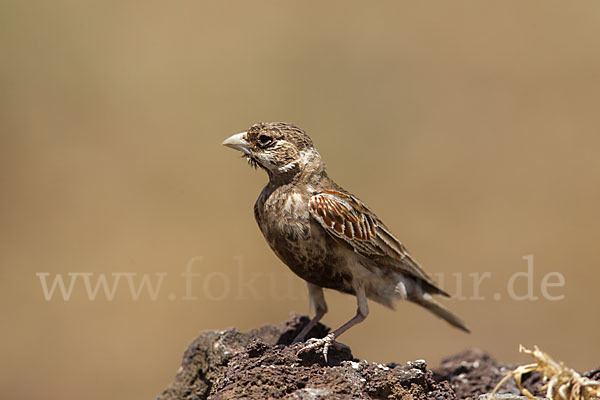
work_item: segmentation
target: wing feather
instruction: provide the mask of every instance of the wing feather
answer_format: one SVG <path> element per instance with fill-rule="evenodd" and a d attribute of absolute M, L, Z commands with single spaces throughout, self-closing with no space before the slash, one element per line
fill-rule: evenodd
<path fill-rule="evenodd" d="M 309 209 L 312 216 L 331 236 L 349 245 L 357 253 L 369 258 L 375 259 L 385 265 L 399 270 L 425 282 L 437 293 L 445 294 L 422 269 L 418 263 L 411 257 L 404 246 L 393 235 L 389 230 L 377 217 L 374 213 L 355 197 L 345 192 L 334 190 L 327 190 L 312 196 L 309 202 Z"/>

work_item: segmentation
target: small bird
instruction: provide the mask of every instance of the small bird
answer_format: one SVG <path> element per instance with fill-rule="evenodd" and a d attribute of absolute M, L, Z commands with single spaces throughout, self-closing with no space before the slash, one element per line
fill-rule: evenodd
<path fill-rule="evenodd" d="M 358 308 L 354 317 L 324 338 L 308 340 L 300 352 L 321 347 L 326 360 L 330 346 L 343 346 L 335 341 L 343 333 L 366 318 L 368 314 L 367 298 L 393 309 L 394 300 L 407 300 L 420 305 L 459 329 L 470 332 L 463 321 L 431 296 L 438 295 L 449 297 L 424 271 L 385 225 L 364 203 L 334 182 L 327 174 L 325 164 L 309 136 L 301 129 L 289 123 L 271 122 L 255 124 L 247 131 L 229 137 L 221 144 L 242 152 L 250 165 L 267 171 L 269 181 L 260 194 L 254 206 L 254 215 L 261 231 L 272 250 L 292 271 L 307 283 L 310 301 L 314 305 L 316 314 L 297 336 L 293 342 L 303 341 L 306 335 L 328 311 L 323 292 L 323 287 L 356 296 Z"/>

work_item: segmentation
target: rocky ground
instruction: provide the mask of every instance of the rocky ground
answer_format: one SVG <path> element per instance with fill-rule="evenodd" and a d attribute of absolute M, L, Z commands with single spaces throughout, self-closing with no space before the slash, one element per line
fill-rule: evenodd
<path fill-rule="evenodd" d="M 482 350 L 470 349 L 445 359 L 438 368 L 429 369 L 424 361 L 419 360 L 402 365 L 390 364 L 386 365 L 354 359 L 349 349 L 339 350 L 331 347 L 327 364 L 319 351 L 310 351 L 296 356 L 302 344 L 289 345 L 291 341 L 308 321 L 306 316 L 293 315 L 279 326 L 267 325 L 243 334 L 235 329 L 202 332 L 188 347 L 174 381 L 157 399 L 163 400 L 238 399 L 361 399 L 477 399 L 492 391 L 497 383 L 512 366 L 499 364 Z M 520 399 L 518 390 L 511 380 L 502 387 L 500 399 Z M 542 384 L 539 374 L 524 375 L 523 383 L 533 394 Z M 330 329 L 319 323 L 310 333 L 308 337 L 324 337 Z M 599 370 L 591 373 L 600 376 Z"/>

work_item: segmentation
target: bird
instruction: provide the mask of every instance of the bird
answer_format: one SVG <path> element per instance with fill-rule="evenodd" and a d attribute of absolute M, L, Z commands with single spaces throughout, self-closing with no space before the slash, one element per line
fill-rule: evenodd
<path fill-rule="evenodd" d="M 307 284 L 309 300 L 314 307 L 315 315 L 292 342 L 304 342 L 305 337 L 328 311 L 323 289 L 331 289 L 357 297 L 357 310 L 355 316 L 323 338 L 309 339 L 298 353 L 321 347 L 326 361 L 330 346 L 343 347 L 337 340 L 344 332 L 365 320 L 369 312 L 368 299 L 392 309 L 397 301 L 406 300 L 421 306 L 460 330 L 470 332 L 466 324 L 432 296 L 437 295 L 450 297 L 422 268 L 390 230 L 361 200 L 337 184 L 328 176 L 325 163 L 306 132 L 293 124 L 281 122 L 263 122 L 252 125 L 248 130 L 229 137 L 221 144 L 239 151 L 251 166 L 266 171 L 269 180 L 254 204 L 254 215 L 261 232 L 276 256 Z"/>

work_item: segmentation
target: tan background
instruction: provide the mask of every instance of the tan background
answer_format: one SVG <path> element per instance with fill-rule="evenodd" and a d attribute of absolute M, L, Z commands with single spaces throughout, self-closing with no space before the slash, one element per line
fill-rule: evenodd
<path fill-rule="evenodd" d="M 473 295 L 468 273 L 489 271 L 493 275 L 481 285 L 481 301 L 454 301 L 449 305 L 471 324 L 473 335 L 464 335 L 413 306 L 401 303 L 395 313 L 373 304 L 369 318 L 342 338 L 361 358 L 384 362 L 425 359 L 433 366 L 444 356 L 475 344 L 504 361 L 526 360 L 517 354 L 518 344 L 536 344 L 580 371 L 600 365 L 598 302 L 600 167 L 600 3 L 544 1 L 466 2 L 363 2 L 35 1 L 3 1 L 0 11 L 0 262 L 1 338 L 0 397 L 6 399 L 153 398 L 172 380 L 186 345 L 202 330 L 235 326 L 242 330 L 285 319 L 290 311 L 308 311 L 304 287 L 269 251 L 253 221 L 252 205 L 267 177 L 219 145 L 225 137 L 260 121 L 282 120 L 296 123 L 310 133 L 329 166 L 330 175 L 369 204 L 430 272 L 446 272 L 446 289 L 457 292 L 450 274 L 463 273 L 463 293 Z M 89 301 L 80 280 L 69 301 L 44 299 L 37 273 L 94 272 L 168 273 L 156 302 L 144 294 L 134 302 L 124 280 L 113 299 Z M 565 300 L 514 301 L 507 297 L 507 283 L 512 273 L 525 270 L 525 255 L 534 254 L 535 295 L 540 296 L 540 283 L 546 272 L 563 272 L 567 285 L 549 291 Z M 331 311 L 324 321 L 336 327 L 355 313 L 354 299 L 335 293 L 326 293 Z M 204 256 L 193 268 L 203 276 L 192 281 L 196 301 L 180 300 L 185 293 L 181 274 L 191 257 Z M 243 256 L 243 280 L 262 272 L 254 287 L 262 300 L 247 290 L 237 299 L 238 272 L 235 255 Z M 232 288 L 222 301 L 210 297 L 223 293 L 223 275 Z M 291 281 L 291 297 L 277 298 L 286 291 Z M 271 293 L 271 278 L 282 293 Z"/>

